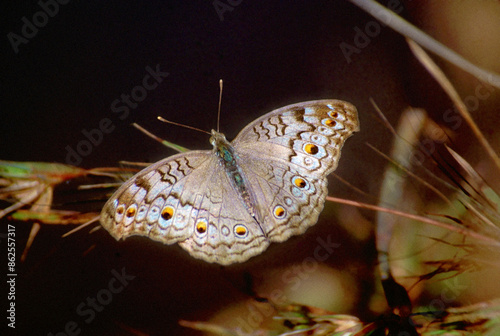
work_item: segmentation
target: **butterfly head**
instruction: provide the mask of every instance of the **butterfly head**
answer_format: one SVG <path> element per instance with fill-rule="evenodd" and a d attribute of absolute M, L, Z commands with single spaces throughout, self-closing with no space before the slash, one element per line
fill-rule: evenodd
<path fill-rule="evenodd" d="M 212 143 L 214 153 L 220 158 L 222 163 L 227 167 L 233 167 L 233 169 L 236 164 L 235 159 L 236 158 L 233 147 L 227 140 L 224 134 L 218 132 L 212 129 L 210 140 L 211 145 Z"/>
<path fill-rule="evenodd" d="M 217 132 L 216 130 L 212 130 L 211 132 L 211 136 L 209 140 L 211 145 L 215 148 L 213 149 L 219 148 L 220 144 L 224 144 L 228 142 L 224 134 Z"/>

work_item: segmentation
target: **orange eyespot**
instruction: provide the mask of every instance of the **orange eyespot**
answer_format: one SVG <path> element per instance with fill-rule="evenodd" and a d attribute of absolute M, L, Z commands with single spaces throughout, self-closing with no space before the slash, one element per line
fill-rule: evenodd
<path fill-rule="evenodd" d="M 125 211 L 125 209 L 124 205 L 120 205 L 116 210 L 116 212 L 118 215 L 122 215 Z"/>
<path fill-rule="evenodd" d="M 238 225 L 236 226 L 235 227 L 235 233 L 239 236 L 245 236 L 247 233 L 248 232 L 246 227 L 242 225 Z"/>
<path fill-rule="evenodd" d="M 283 217 L 285 214 L 285 209 L 281 206 L 276 206 L 274 210 L 274 215 L 279 218 Z"/>
<path fill-rule="evenodd" d="M 334 120 L 330 119 L 326 119 L 325 121 L 325 125 L 329 127 L 332 127 L 336 125 L 338 123 Z"/>
<path fill-rule="evenodd" d="M 304 148 L 306 153 L 314 155 L 318 153 L 319 150 L 317 146 L 313 144 L 306 144 Z"/>
<path fill-rule="evenodd" d="M 130 218 L 135 216 L 136 212 L 136 208 L 135 206 L 131 206 L 127 209 L 126 213 L 126 217 Z"/>
<path fill-rule="evenodd" d="M 306 187 L 307 184 L 305 180 L 301 178 L 296 178 L 294 181 L 294 183 L 297 187 L 302 188 Z"/>
<path fill-rule="evenodd" d="M 338 112 L 332 111 L 328 113 L 332 118 L 337 118 L 338 116 Z"/>
<path fill-rule="evenodd" d="M 199 221 L 196 225 L 196 229 L 198 233 L 202 234 L 206 232 L 207 230 L 207 223 L 203 221 Z"/>
<path fill-rule="evenodd" d="M 171 219 L 173 216 L 174 211 L 172 207 L 168 206 L 162 210 L 161 215 L 162 218 L 167 221 Z"/>

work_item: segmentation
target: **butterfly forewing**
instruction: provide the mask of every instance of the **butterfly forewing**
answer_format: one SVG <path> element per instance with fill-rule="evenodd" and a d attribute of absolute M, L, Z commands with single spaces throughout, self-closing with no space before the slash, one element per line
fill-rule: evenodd
<path fill-rule="evenodd" d="M 274 111 L 256 120 L 243 129 L 233 142 L 235 149 L 240 159 L 240 164 L 248 177 L 248 183 L 252 188 L 258 202 L 258 206 L 264 219 L 263 225 L 271 241 L 281 242 L 294 235 L 303 233 L 307 228 L 316 223 L 327 196 L 327 175 L 337 167 L 342 147 L 346 139 L 359 128 L 357 112 L 353 105 L 340 100 L 319 100 L 291 105 Z"/>
<path fill-rule="evenodd" d="M 124 238 L 134 235 L 143 235 L 164 243 L 169 244 L 189 238 L 193 233 L 194 228 L 191 207 L 196 206 L 197 196 L 204 189 L 207 178 L 218 165 L 216 159 L 212 157 L 211 151 L 193 151 L 188 153 L 178 154 L 158 162 L 148 167 L 137 174 L 120 187 L 104 206 L 101 215 L 101 224 L 117 239 Z"/>
<path fill-rule="evenodd" d="M 282 161 L 287 165 L 296 165 L 307 170 L 314 171 L 319 175 L 323 173 L 327 175 L 337 167 L 341 149 L 346 139 L 354 132 L 359 130 L 359 123 L 356 108 L 350 103 L 339 100 L 318 100 L 290 105 L 271 112 L 257 119 L 245 127 L 234 140 L 233 144 L 239 154 L 257 151 L 263 157 L 268 156 L 272 159 Z M 280 155 L 275 155 L 277 150 Z M 322 160 L 321 165 L 318 160 Z"/>

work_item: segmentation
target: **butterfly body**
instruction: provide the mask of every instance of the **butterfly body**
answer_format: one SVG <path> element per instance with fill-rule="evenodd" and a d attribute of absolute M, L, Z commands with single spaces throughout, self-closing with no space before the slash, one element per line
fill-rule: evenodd
<path fill-rule="evenodd" d="M 232 142 L 227 141 L 223 134 L 213 131 L 210 141 L 213 147 L 212 151 L 192 151 L 175 155 L 155 163 L 137 174 L 118 189 L 105 205 L 101 214 L 101 224 L 117 239 L 133 235 L 142 235 L 167 244 L 178 243 L 193 256 L 200 259 L 225 265 L 243 261 L 264 251 L 271 242 L 283 242 L 291 236 L 303 233 L 307 228 L 316 223 L 327 195 L 327 175 L 336 168 L 343 143 L 353 132 L 359 129 L 356 109 L 349 103 L 337 100 L 322 100 L 294 104 L 271 112 L 257 119 L 244 128 Z"/>
<path fill-rule="evenodd" d="M 230 182 L 237 191 L 246 208 L 249 213 L 258 223 L 257 214 L 255 208 L 255 202 L 248 189 L 246 180 L 237 162 L 237 157 L 232 146 L 226 139 L 224 135 L 212 129 L 212 136 L 209 142 L 213 145 L 215 154 L 220 158 L 220 161 L 228 175 Z"/>

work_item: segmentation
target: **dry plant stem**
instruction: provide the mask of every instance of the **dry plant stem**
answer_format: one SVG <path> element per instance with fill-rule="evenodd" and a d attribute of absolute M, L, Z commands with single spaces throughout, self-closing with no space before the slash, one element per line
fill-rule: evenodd
<path fill-rule="evenodd" d="M 378 154 L 402 171 L 403 171 L 407 174 L 413 178 L 418 182 L 434 192 L 440 198 L 449 205 L 452 206 L 453 204 L 441 191 L 414 173 L 408 170 L 402 165 L 398 162 L 391 159 L 390 157 L 383 153 L 379 150 L 371 145 L 372 144 L 367 143 L 368 146 Z"/>
<path fill-rule="evenodd" d="M 160 138 L 152 133 L 148 131 L 144 128 L 138 124 L 136 123 L 134 123 L 131 125 L 143 133 L 150 137 L 156 141 L 161 143 L 164 140 Z"/>
<path fill-rule="evenodd" d="M 113 188 L 117 188 L 123 184 L 119 182 L 115 182 L 117 183 L 105 183 L 86 185 L 80 185 L 76 188 L 79 190 L 83 190 L 102 189 Z"/>
<path fill-rule="evenodd" d="M 465 105 L 451 83 L 444 74 L 424 50 L 417 44 L 414 41 L 407 39 L 409 45 L 411 50 L 415 56 L 424 66 L 442 87 L 457 107 L 460 114 L 469 125 L 481 144 L 485 149 L 499 171 L 500 171 L 500 159 L 486 139 L 477 125 L 472 118 Z"/>
<path fill-rule="evenodd" d="M 126 165 L 142 167 L 141 169 L 149 166 L 151 163 L 138 162 L 132 161 L 120 160 L 119 163 L 121 165 Z M 139 172 L 139 170 L 132 171 L 135 173 Z"/>
<path fill-rule="evenodd" d="M 447 146 L 446 147 L 449 152 L 460 165 L 469 175 L 471 179 L 470 181 L 476 185 L 471 185 L 474 189 L 480 196 L 484 202 L 490 206 L 493 211 L 496 211 L 496 204 L 493 204 L 484 193 L 479 186 L 482 181 L 479 175 L 468 162 L 464 159 L 457 153 Z M 498 229 L 497 225 L 484 214 L 485 210 L 484 208 L 478 209 L 472 201 L 468 201 L 468 197 L 461 201 L 463 202 L 472 213 L 484 223 L 485 223 L 494 229 Z"/>
<path fill-rule="evenodd" d="M 52 204 L 53 198 L 53 187 L 47 186 L 44 191 L 31 207 L 31 211 L 36 212 L 44 213 L 48 213 Z M 40 223 L 34 223 L 31 230 L 24 250 L 20 258 L 20 261 L 23 262 L 25 261 L 30 248 L 41 227 Z"/>
<path fill-rule="evenodd" d="M 477 232 L 452 224 L 438 221 L 434 220 L 421 216 L 415 215 L 401 211 L 381 207 L 377 206 L 344 199 L 328 196 L 327 199 L 329 201 L 368 209 L 376 211 L 379 211 L 415 220 L 439 227 L 444 228 L 463 235 L 468 236 L 492 245 L 493 246 L 500 246 L 500 242 L 493 238 L 488 237 L 481 234 Z"/>
<path fill-rule="evenodd" d="M 43 184 L 42 186 L 37 188 L 33 191 L 30 191 L 28 195 L 23 199 L 22 199 L 14 204 L 2 210 L 0 210 L 0 218 L 1 218 L 10 213 L 26 205 L 27 204 L 29 204 L 38 198 L 44 191 L 45 187 Z"/>
<path fill-rule="evenodd" d="M 371 195 L 360 189 L 343 178 L 334 172 L 330 174 L 333 176 L 342 183 L 347 186 L 351 189 L 355 191 L 359 194 L 365 196 L 363 197 L 368 197 L 372 199 L 374 201 L 378 200 L 377 199 L 375 196 Z"/>
<path fill-rule="evenodd" d="M 226 329 L 226 328 L 212 324 L 203 322 L 194 322 L 183 320 L 179 320 L 178 322 L 181 326 L 189 328 L 196 330 L 205 331 L 213 333 L 217 335 L 224 336 L 237 336 L 238 334 Z"/>
<path fill-rule="evenodd" d="M 379 107 L 376 103 L 372 97 L 369 98 L 369 99 L 375 110 L 383 122 L 383 123 L 390 131 L 394 136 L 397 136 L 397 132 L 396 131 L 390 123 L 386 117 L 382 112 Z"/>
<path fill-rule="evenodd" d="M 95 176 L 105 176 L 114 178 L 118 177 L 116 173 L 120 173 L 128 170 L 124 169 L 115 167 L 102 167 L 98 168 L 94 168 L 87 171 L 88 174 L 91 174 Z M 110 173 L 112 172 L 117 172 L 115 173 Z"/>
<path fill-rule="evenodd" d="M 135 123 L 131 124 L 139 130 L 148 136 L 160 143 L 180 153 L 185 152 L 186 152 L 190 149 L 185 148 L 185 147 L 172 143 L 161 138 L 153 134 L 145 129 L 141 126 Z M 176 123 L 168 121 L 166 122 L 171 123 L 180 126 L 188 128 L 191 128 L 191 127 Z M 205 131 L 194 128 L 191 129 L 194 129 L 206 133 Z M 160 117 L 159 117 L 157 117 L 162 119 L 166 120 Z"/>
<path fill-rule="evenodd" d="M 380 193 L 380 199 L 379 204 L 390 204 L 397 208 L 402 206 L 401 201 L 404 197 L 404 188 L 406 177 L 400 172 L 409 171 L 410 163 L 408 159 L 412 156 L 414 146 L 418 143 L 419 135 L 425 123 L 425 112 L 419 109 L 410 109 L 404 110 L 397 127 L 397 136 L 395 136 L 390 155 L 393 160 L 403 165 L 403 169 L 394 165 L 388 165 L 385 170 L 383 178 L 383 182 Z M 391 282 L 391 272 L 388 257 L 394 229 L 398 222 L 398 218 L 389 215 L 383 212 L 378 212 L 376 222 L 376 245 L 378 252 L 379 267 L 380 275 L 382 280 Z"/>
<path fill-rule="evenodd" d="M 100 216 L 96 216 L 96 217 L 92 219 L 87 222 L 80 225 L 64 234 L 60 237 L 64 238 L 78 231 L 99 220 Z"/>
<path fill-rule="evenodd" d="M 434 39 L 386 8 L 374 1 L 368 0 L 348 0 L 360 8 L 364 10 L 384 24 L 401 34 L 415 41 L 431 52 L 439 56 L 479 79 L 500 89 L 500 76 L 497 74 L 479 67 L 468 61 L 458 54 Z"/>

